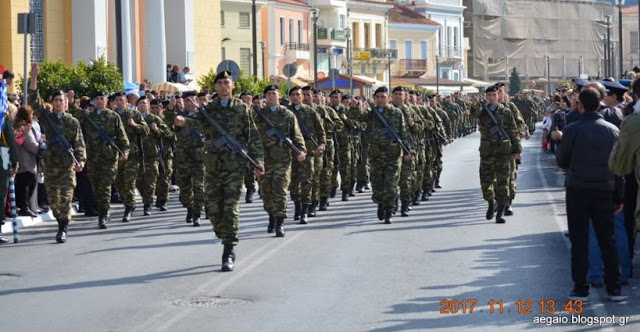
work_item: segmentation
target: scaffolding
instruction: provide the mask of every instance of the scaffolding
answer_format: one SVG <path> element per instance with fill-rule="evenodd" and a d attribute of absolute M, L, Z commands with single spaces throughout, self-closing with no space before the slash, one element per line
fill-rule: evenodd
<path fill-rule="evenodd" d="M 35 25 L 34 23 L 35 30 L 31 35 L 30 46 L 31 62 L 41 63 L 44 59 L 44 15 L 43 4 L 44 0 L 30 0 L 29 4 L 30 8 L 30 12 L 32 13 L 35 20 Z"/>

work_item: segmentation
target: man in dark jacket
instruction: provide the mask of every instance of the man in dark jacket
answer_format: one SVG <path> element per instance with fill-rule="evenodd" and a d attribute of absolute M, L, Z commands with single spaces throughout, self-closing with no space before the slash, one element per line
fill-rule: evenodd
<path fill-rule="evenodd" d="M 572 276 L 574 283 L 574 288 L 570 296 L 572 300 L 588 301 L 589 289 L 587 274 L 589 264 L 588 255 L 589 222 L 591 218 L 602 254 L 605 268 L 605 281 L 610 301 L 621 301 L 623 298 L 621 293 L 619 263 L 615 245 L 614 230 L 614 214 L 622 209 L 622 183 L 616 179 L 609 169 L 608 164 L 609 156 L 620 131 L 613 125 L 604 120 L 603 116 L 597 112 L 600 101 L 600 92 L 592 87 L 586 87 L 579 94 L 579 110 L 582 115 L 580 119 L 565 128 L 563 135 L 563 142 L 556 154 L 556 159 L 559 166 L 568 171 L 566 185 L 566 204 L 569 233 L 572 245 L 571 254 Z"/>

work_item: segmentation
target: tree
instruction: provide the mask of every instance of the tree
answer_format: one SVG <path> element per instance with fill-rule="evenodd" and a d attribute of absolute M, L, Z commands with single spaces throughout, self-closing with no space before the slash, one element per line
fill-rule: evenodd
<path fill-rule="evenodd" d="M 243 72 L 241 70 L 240 74 L 240 78 L 235 82 L 235 86 L 232 93 L 237 94 L 244 91 L 248 92 L 253 95 L 263 94 L 262 93 L 265 87 L 272 84 L 269 80 L 265 78 L 255 81 L 253 76 L 243 76 Z M 212 92 L 216 91 L 215 90 L 215 78 L 217 74 L 215 68 L 211 68 L 206 74 L 200 77 L 197 81 L 197 83 L 201 90 L 205 88 Z"/>
<path fill-rule="evenodd" d="M 522 82 L 518 72 L 517 71 L 515 67 L 513 67 L 513 68 L 510 75 L 509 82 L 509 94 L 513 96 L 514 95 L 522 90 Z"/>

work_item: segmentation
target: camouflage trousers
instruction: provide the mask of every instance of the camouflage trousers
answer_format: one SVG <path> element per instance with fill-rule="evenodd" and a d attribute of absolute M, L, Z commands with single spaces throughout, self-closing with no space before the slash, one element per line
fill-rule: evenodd
<path fill-rule="evenodd" d="M 88 159 L 86 166 L 87 170 L 87 174 L 93 190 L 97 209 L 101 212 L 108 212 L 110 208 L 111 190 L 112 185 L 115 181 L 118 167 L 118 163 L 117 159 L 108 160 L 98 159 Z"/>
<path fill-rule="evenodd" d="M 434 168 L 434 149 L 430 146 L 425 149 L 425 161 L 423 167 L 423 173 L 422 190 L 426 190 L 433 187 L 434 176 L 433 172 Z"/>
<path fill-rule="evenodd" d="M 202 152 L 196 152 L 189 154 L 182 152 L 176 151 L 176 155 L 174 164 L 175 172 L 175 180 L 180 189 L 179 199 L 183 206 L 195 213 L 202 213 L 204 209 L 205 199 L 205 167 L 202 158 Z"/>
<path fill-rule="evenodd" d="M 403 201 L 412 201 L 412 190 L 414 182 L 416 179 L 415 174 L 416 166 L 415 159 L 409 162 L 403 161 L 401 165 L 400 178 L 399 180 L 400 198 Z"/>
<path fill-rule="evenodd" d="M 370 162 L 368 154 L 368 146 L 363 144 L 363 146 L 356 160 L 360 159 L 359 160 L 356 166 L 356 175 L 351 179 L 357 179 L 357 182 L 363 184 L 368 183 L 370 178 Z"/>
<path fill-rule="evenodd" d="M 418 192 L 422 189 L 422 185 L 424 181 L 425 174 L 426 154 L 425 148 L 423 145 L 418 151 L 416 155 L 415 164 L 416 162 L 415 180 L 411 190 L 412 194 Z"/>
<path fill-rule="evenodd" d="M 439 180 L 439 177 L 443 169 L 442 157 L 443 155 L 442 150 L 443 148 L 440 144 L 435 150 L 434 148 L 433 171 L 433 180 L 434 182 Z"/>
<path fill-rule="evenodd" d="M 144 204 L 152 204 L 158 178 L 159 172 L 159 163 L 157 159 L 149 159 L 145 161 L 145 170 L 143 173 L 142 167 L 142 163 L 140 163 L 140 167 L 136 181 L 136 186 L 138 189 L 142 198 Z"/>
<path fill-rule="evenodd" d="M 47 167 L 44 182 L 47 193 L 47 197 L 54 217 L 58 220 L 58 223 L 65 221 L 71 221 L 72 214 L 71 208 L 74 190 L 76 183 L 76 176 L 73 167 L 70 167 L 66 169 L 57 167 Z"/>
<path fill-rule="evenodd" d="M 135 196 L 136 180 L 138 175 L 138 171 L 141 163 L 135 157 L 130 155 L 128 161 L 119 161 L 115 183 L 115 185 L 122 199 L 124 205 L 128 207 L 135 207 Z"/>
<path fill-rule="evenodd" d="M 249 167 L 245 167 L 244 182 L 245 187 L 247 191 L 255 192 L 256 189 L 255 184 L 255 177 L 253 173 L 253 170 Z"/>
<path fill-rule="evenodd" d="M 352 177 L 352 169 L 354 160 L 353 157 L 353 151 L 348 143 L 349 142 L 341 143 L 341 144 L 338 150 L 339 161 L 339 165 L 334 164 L 332 175 L 332 186 L 338 187 L 338 182 L 337 178 L 339 172 L 340 175 L 340 187 L 341 191 L 348 192 Z"/>
<path fill-rule="evenodd" d="M 510 200 L 516 199 L 515 198 L 517 185 L 516 184 L 518 165 L 516 162 L 516 160 L 512 158 L 510 164 L 510 169 L 509 188 Z"/>
<path fill-rule="evenodd" d="M 326 152 L 322 155 L 318 156 L 314 156 L 314 168 L 312 180 L 312 201 L 318 201 L 321 187 L 320 185 L 321 181 L 321 175 L 323 171 L 324 167 Z"/>
<path fill-rule="evenodd" d="M 165 173 L 159 172 L 157 180 L 156 190 L 155 194 L 157 198 L 162 200 L 169 201 L 169 188 L 171 184 L 171 178 L 173 171 L 173 158 L 168 158 L 164 160 L 165 166 Z"/>
<path fill-rule="evenodd" d="M 320 184 L 319 193 L 320 197 L 329 197 L 331 192 L 332 184 L 332 177 L 334 169 L 335 155 L 335 146 L 333 140 L 329 139 L 326 142 L 325 152 L 323 156 L 326 161 L 320 173 Z"/>
<path fill-rule="evenodd" d="M 258 179 L 259 184 L 263 201 L 264 210 L 271 216 L 287 218 L 287 190 L 291 182 L 291 163 L 283 163 L 282 160 L 271 160 L 265 159 L 265 174 Z M 295 159 L 292 163 L 298 163 Z"/>
<path fill-rule="evenodd" d="M 398 185 L 400 177 L 400 170 L 402 162 L 400 157 L 377 156 L 371 159 L 371 174 L 372 196 L 373 202 L 382 205 L 384 209 L 389 209 L 393 211 L 397 211 L 397 205 L 396 200 L 398 193 Z"/>
<path fill-rule="evenodd" d="M 487 201 L 496 200 L 499 205 L 507 205 L 510 199 L 509 186 L 509 182 L 511 175 L 511 156 L 490 156 L 488 157 L 481 157 L 479 170 L 481 186 L 483 194 L 483 198 Z"/>
<path fill-rule="evenodd" d="M 206 154 L 204 163 L 206 166 L 206 172 L 204 176 L 209 218 L 213 226 L 213 229 L 217 237 L 225 244 L 236 245 L 239 241 L 237 236 L 239 228 L 240 199 L 245 175 L 246 165 L 238 158 L 231 160 L 216 154 Z"/>
<path fill-rule="evenodd" d="M 315 159 L 313 154 L 311 151 L 303 163 L 300 163 L 296 161 L 292 161 L 292 180 L 289 189 L 291 198 L 294 202 L 299 201 L 303 204 L 311 204 L 312 200 L 312 181 L 314 174 L 314 167 Z"/>

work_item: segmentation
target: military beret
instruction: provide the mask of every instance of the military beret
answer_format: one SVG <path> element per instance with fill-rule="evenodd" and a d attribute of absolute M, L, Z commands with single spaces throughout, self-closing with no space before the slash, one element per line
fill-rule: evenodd
<path fill-rule="evenodd" d="M 427 96 L 428 99 L 432 99 L 436 97 L 436 95 L 435 94 L 431 94 Z"/>
<path fill-rule="evenodd" d="M 185 98 L 191 97 L 195 97 L 197 96 L 197 92 L 193 90 L 189 91 L 186 91 L 182 93 L 182 97 Z"/>
<path fill-rule="evenodd" d="M 123 96 L 127 97 L 125 96 L 127 95 L 123 92 L 118 92 L 114 93 L 110 96 L 114 98 L 116 97 Z"/>
<path fill-rule="evenodd" d="M 315 89 L 313 90 L 314 94 L 319 95 L 324 95 L 324 92 L 319 89 Z"/>
<path fill-rule="evenodd" d="M 341 91 L 336 89 L 336 90 L 331 91 L 329 95 L 330 96 L 335 95 L 333 94 L 337 94 L 339 95 L 343 93 Z"/>
<path fill-rule="evenodd" d="M 252 99 L 253 101 L 258 100 L 264 99 L 263 98 L 263 96 L 261 95 L 254 95 Z"/>
<path fill-rule="evenodd" d="M 226 71 L 221 71 L 221 72 L 217 74 L 214 80 L 214 83 L 217 83 L 218 80 L 223 79 L 229 78 L 229 79 L 233 80 L 233 78 L 231 73 L 232 72 L 224 70 Z"/>
<path fill-rule="evenodd" d="M 163 107 L 167 107 L 170 103 L 170 101 L 168 100 L 162 100 L 162 105 Z"/>
<path fill-rule="evenodd" d="M 265 94 L 270 91 L 278 91 L 279 89 L 279 87 L 277 85 L 273 84 L 266 86 L 263 91 L 263 94 Z"/>
<path fill-rule="evenodd" d="M 64 97 L 66 95 L 64 91 L 60 90 L 58 90 L 54 92 L 51 96 L 52 99 L 58 96 L 60 96 Z"/>
<path fill-rule="evenodd" d="M 296 87 L 293 87 L 290 89 L 288 94 L 291 95 L 294 91 L 298 90 L 302 90 L 302 88 L 298 86 L 294 86 Z"/>
<path fill-rule="evenodd" d="M 343 95 L 341 99 L 342 101 L 347 100 L 351 98 L 351 96 L 347 95 Z"/>
<path fill-rule="evenodd" d="M 505 86 L 505 84 L 501 82 L 499 82 L 494 85 L 497 86 L 499 88 L 501 88 Z"/>
<path fill-rule="evenodd" d="M 392 93 L 399 92 L 404 92 L 408 90 L 403 86 L 396 86 L 392 91 Z"/>
<path fill-rule="evenodd" d="M 246 96 L 252 96 L 252 94 L 247 91 L 242 91 L 239 96 L 241 97 Z"/>
<path fill-rule="evenodd" d="M 310 86 L 306 86 L 302 88 L 302 91 L 313 91 L 313 88 Z"/>
<path fill-rule="evenodd" d="M 499 86 L 495 85 L 488 87 L 485 91 L 485 93 L 493 92 L 497 92 L 500 88 Z"/>
<path fill-rule="evenodd" d="M 206 97 L 207 95 L 207 93 L 205 92 L 199 92 L 197 95 L 197 97 Z"/>
<path fill-rule="evenodd" d="M 182 99 L 183 97 L 181 93 L 176 93 L 175 95 L 174 93 L 174 98 L 177 99 Z"/>
<path fill-rule="evenodd" d="M 164 102 L 162 100 L 158 99 L 154 99 L 150 101 L 150 105 L 160 105 Z"/>
<path fill-rule="evenodd" d="M 389 91 L 387 87 L 386 86 L 382 86 L 375 90 L 374 95 L 378 94 L 379 93 L 388 93 Z"/>
<path fill-rule="evenodd" d="M 410 90 L 407 92 L 411 95 L 417 95 L 418 92 L 414 90 Z"/>
<path fill-rule="evenodd" d="M 109 101 L 113 101 L 115 100 L 115 96 L 116 95 L 112 94 L 107 97 Z"/>
<path fill-rule="evenodd" d="M 145 95 L 140 97 L 139 97 L 137 101 L 136 100 L 136 105 L 140 102 L 144 100 L 147 100 L 147 96 Z"/>

